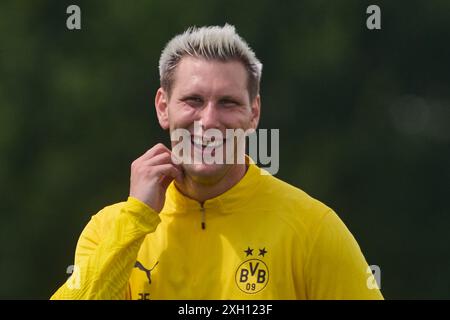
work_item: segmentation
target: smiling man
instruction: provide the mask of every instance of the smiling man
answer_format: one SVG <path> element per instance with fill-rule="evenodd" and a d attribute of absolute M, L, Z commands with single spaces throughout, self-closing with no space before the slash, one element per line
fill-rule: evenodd
<path fill-rule="evenodd" d="M 157 144 L 132 163 L 129 196 L 127 201 L 108 206 L 92 217 L 80 236 L 76 251 L 74 273 L 64 285 L 53 295 L 52 299 L 383 299 L 380 291 L 372 285 L 367 263 L 356 241 L 334 211 L 300 190 L 268 174 L 246 156 L 241 162 L 238 155 L 245 147 L 237 135 L 226 134 L 237 131 L 250 132 L 257 128 L 261 106 L 259 93 L 262 65 L 254 53 L 229 24 L 222 27 L 192 28 L 172 39 L 163 50 L 159 65 L 161 85 L 154 98 L 159 124 L 171 134 L 172 146 Z M 214 156 L 215 162 L 204 161 L 207 155 Z M 181 154 L 174 151 L 183 143 Z M 182 143 L 178 137 L 189 135 Z"/>

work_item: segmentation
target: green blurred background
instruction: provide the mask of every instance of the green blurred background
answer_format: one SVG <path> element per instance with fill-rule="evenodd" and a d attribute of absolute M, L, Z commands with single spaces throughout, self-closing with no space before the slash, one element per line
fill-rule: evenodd
<path fill-rule="evenodd" d="M 382 291 L 387 299 L 450 298 L 450 211 L 448 205 L 450 147 L 450 1 L 276 1 L 272 0 L 230 1 L 16 1 L 0 1 L 0 298 L 47 299 L 67 278 L 66 269 L 72 262 L 78 236 L 91 216 L 106 205 L 125 200 L 128 194 L 130 162 L 158 142 L 168 142 L 167 134 L 158 127 L 153 106 L 154 94 L 159 84 L 157 65 L 161 49 L 170 38 L 190 26 L 233 24 L 254 49 L 263 63 L 261 128 L 280 128 L 280 170 L 277 176 L 297 186 L 334 208 L 357 239 L 369 263 L 380 266 Z M 82 30 L 70 32 L 66 27 L 66 7 L 77 3 L 81 9 Z M 369 31 L 366 26 L 368 4 L 379 4 L 382 14 L 382 30 Z"/>

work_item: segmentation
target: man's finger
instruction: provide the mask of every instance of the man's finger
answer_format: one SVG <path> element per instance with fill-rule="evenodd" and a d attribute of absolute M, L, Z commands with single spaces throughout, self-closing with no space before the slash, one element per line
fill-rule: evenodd
<path fill-rule="evenodd" d="M 164 151 L 160 153 L 155 155 L 151 158 L 147 159 L 141 161 L 141 164 L 145 166 L 156 166 L 156 165 L 172 163 L 171 159 L 171 155 L 170 152 L 166 152 Z"/>
<path fill-rule="evenodd" d="M 161 153 L 166 152 L 172 152 L 166 146 L 161 143 L 159 143 L 157 144 L 145 152 L 139 159 L 144 160 L 149 159 Z"/>
<path fill-rule="evenodd" d="M 172 180 L 180 177 L 182 174 L 181 170 L 176 167 L 172 164 L 162 164 L 160 165 L 154 166 L 154 168 L 155 172 L 159 175 L 159 179 L 157 180 L 160 182 L 167 177 L 170 177 L 171 179 Z"/>

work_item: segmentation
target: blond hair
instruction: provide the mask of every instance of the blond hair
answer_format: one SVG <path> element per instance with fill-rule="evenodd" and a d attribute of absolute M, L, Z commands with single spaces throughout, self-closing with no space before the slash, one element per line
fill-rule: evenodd
<path fill-rule="evenodd" d="M 160 57 L 159 63 L 160 83 L 162 88 L 170 94 L 174 79 L 174 73 L 178 64 L 184 56 L 189 56 L 211 60 L 227 61 L 234 60 L 242 62 L 246 69 L 248 74 L 248 89 L 251 101 L 259 92 L 260 82 L 262 71 L 262 64 L 248 45 L 236 32 L 234 26 L 227 24 L 223 26 L 207 26 L 199 28 L 193 27 L 188 28 L 185 32 L 176 36 L 169 41 L 163 50 Z"/>

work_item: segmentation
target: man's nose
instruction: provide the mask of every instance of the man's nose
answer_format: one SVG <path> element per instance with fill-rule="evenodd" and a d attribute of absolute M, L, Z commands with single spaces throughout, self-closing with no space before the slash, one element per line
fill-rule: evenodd
<path fill-rule="evenodd" d="M 219 118 L 218 110 L 217 109 L 213 102 L 208 102 L 205 106 L 201 111 L 200 115 L 200 119 L 202 123 L 204 130 L 206 130 L 210 128 L 219 128 L 220 123 Z"/>

